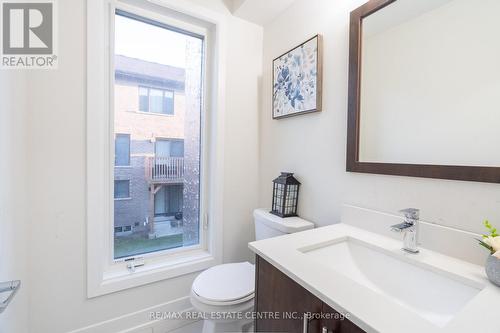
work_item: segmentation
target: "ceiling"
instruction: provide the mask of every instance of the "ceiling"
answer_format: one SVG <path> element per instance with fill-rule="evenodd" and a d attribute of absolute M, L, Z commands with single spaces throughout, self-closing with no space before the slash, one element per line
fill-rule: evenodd
<path fill-rule="evenodd" d="M 226 5 L 234 15 L 243 19 L 254 23 L 263 26 L 270 22 L 289 7 L 295 0 L 225 0 Z"/>

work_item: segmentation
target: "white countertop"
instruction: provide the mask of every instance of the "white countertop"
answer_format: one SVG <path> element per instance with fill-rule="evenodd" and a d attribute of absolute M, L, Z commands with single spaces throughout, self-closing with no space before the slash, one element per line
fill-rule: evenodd
<path fill-rule="evenodd" d="M 400 250 L 403 242 L 345 224 L 333 225 L 297 233 L 253 242 L 249 244 L 249 248 L 337 311 L 350 314 L 348 319 L 367 332 L 398 333 L 431 333 L 435 332 L 446 333 L 476 332 L 487 333 L 500 333 L 500 288 L 493 285 L 487 280 L 483 267 L 421 248 L 419 254 L 408 254 Z M 404 261 L 423 266 L 427 269 L 448 273 L 452 276 L 471 281 L 482 290 L 463 307 L 445 327 L 438 327 L 415 312 L 386 296 L 360 284 L 337 271 L 312 260 L 299 249 L 343 237 L 352 237 L 364 242 L 372 244 L 393 254 Z M 406 278 L 401 276 L 402 281 Z"/>

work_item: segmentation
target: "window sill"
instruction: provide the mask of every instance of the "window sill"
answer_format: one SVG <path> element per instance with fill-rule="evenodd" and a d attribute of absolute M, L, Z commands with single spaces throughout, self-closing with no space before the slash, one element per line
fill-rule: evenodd
<path fill-rule="evenodd" d="M 103 273 L 101 282 L 94 286 L 89 286 L 88 293 L 88 298 L 91 298 L 147 284 L 169 279 L 203 270 L 218 264 L 217 260 L 208 251 L 198 250 L 189 254 L 185 254 L 174 258 L 168 259 L 159 257 L 153 258 L 146 258 L 144 266 L 135 268 L 134 272 L 127 269 L 125 262 L 117 262 L 111 265 Z"/>

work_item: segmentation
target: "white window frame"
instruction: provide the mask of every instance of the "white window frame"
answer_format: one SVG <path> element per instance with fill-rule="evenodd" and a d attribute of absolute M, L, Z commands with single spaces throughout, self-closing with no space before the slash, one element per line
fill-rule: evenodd
<path fill-rule="evenodd" d="M 127 0 L 87 0 L 87 296 L 90 298 L 203 270 L 212 266 L 222 263 L 222 234 L 224 170 L 224 120 L 225 104 L 223 95 L 225 82 L 225 19 L 223 15 L 192 3 L 175 0 L 142 0 L 140 7 L 129 5 Z M 114 234 L 113 211 L 114 157 L 113 104 L 114 76 L 113 65 L 114 17 L 116 8 L 128 12 L 205 36 L 204 97 L 202 110 L 201 189 L 200 209 L 203 217 L 200 222 L 202 232 L 199 245 L 142 255 L 137 261 L 144 262 L 143 266 L 127 269 L 128 262 L 113 259 L 113 238 Z M 197 22 L 203 22 L 203 26 L 185 21 L 186 16 Z"/>

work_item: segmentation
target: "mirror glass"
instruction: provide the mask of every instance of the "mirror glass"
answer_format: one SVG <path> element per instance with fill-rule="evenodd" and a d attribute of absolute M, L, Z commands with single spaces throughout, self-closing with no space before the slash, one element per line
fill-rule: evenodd
<path fill-rule="evenodd" d="M 500 0 L 398 0 L 393 3 L 364 18 L 362 22 L 362 40 L 360 105 L 359 162 L 472 166 L 500 166 Z"/>

